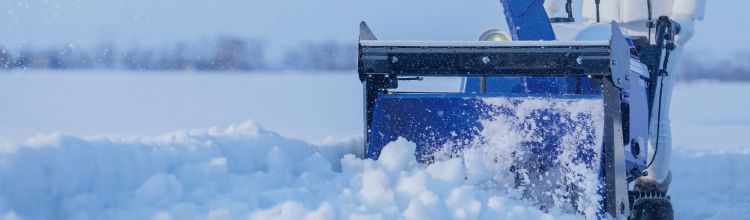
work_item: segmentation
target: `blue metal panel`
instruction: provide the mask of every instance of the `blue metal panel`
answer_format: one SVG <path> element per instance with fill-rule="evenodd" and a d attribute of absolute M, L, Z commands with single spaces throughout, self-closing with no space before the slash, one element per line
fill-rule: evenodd
<path fill-rule="evenodd" d="M 647 147 L 648 141 L 648 87 L 647 89 L 648 78 L 634 71 L 631 71 L 631 78 L 636 80 L 630 80 L 630 88 L 622 93 L 626 95 L 622 98 L 623 123 L 625 127 L 623 136 L 626 164 L 627 169 L 637 168 L 639 170 L 644 170 L 647 163 L 648 155 Z"/>
<path fill-rule="evenodd" d="M 450 146 L 452 151 L 457 151 L 469 146 L 483 144 L 475 142 L 483 128 L 480 120 L 488 120 L 499 115 L 514 116 L 516 112 L 515 106 L 508 106 L 500 107 L 486 104 L 481 99 L 485 97 L 511 97 L 558 99 L 601 99 L 601 95 L 554 95 L 484 94 L 380 94 L 374 108 L 373 122 L 369 138 L 367 158 L 377 159 L 384 146 L 400 137 L 404 138 L 417 144 L 417 150 L 415 154 L 420 162 L 430 162 L 432 154 L 444 146 Z M 561 152 L 559 148 L 563 137 L 576 130 L 577 126 L 586 123 L 592 123 L 590 118 L 580 118 L 573 120 L 550 108 L 542 108 L 535 111 L 535 117 L 531 118 L 538 127 L 544 129 L 539 140 L 526 143 L 525 147 L 535 155 L 541 155 L 540 160 L 545 166 L 554 167 L 554 161 Z M 578 152 L 579 158 L 592 167 L 599 167 L 591 163 L 597 155 L 592 151 L 582 150 Z M 587 139 L 580 142 L 581 146 L 595 144 L 592 130 Z M 518 105 L 521 101 L 512 101 L 514 105 Z"/>
<path fill-rule="evenodd" d="M 568 202 L 575 206 L 577 202 L 590 201 L 591 197 L 579 201 L 580 196 L 586 196 L 581 188 L 581 184 L 599 183 L 600 179 L 570 178 L 563 173 L 576 172 L 601 174 L 602 160 L 602 137 L 596 137 L 596 133 L 602 135 L 604 120 L 599 116 L 600 123 L 596 123 L 592 115 L 600 112 L 581 113 L 574 115 L 567 111 L 562 111 L 551 106 L 540 106 L 532 108 L 518 108 L 530 99 L 548 101 L 552 103 L 570 103 L 584 99 L 603 99 L 602 95 L 543 95 L 513 94 L 379 94 L 374 108 L 371 130 L 368 140 L 367 158 L 378 159 L 383 148 L 400 137 L 417 144 L 415 155 L 419 162 L 428 163 L 445 158 L 446 154 L 453 155 L 468 147 L 486 147 L 490 149 L 507 147 L 505 160 L 496 162 L 510 165 L 508 172 L 515 176 L 515 180 L 505 183 L 522 191 L 523 196 L 535 201 L 540 205 L 548 207 L 559 206 L 559 199 L 568 198 Z M 508 118 L 512 121 L 494 121 L 511 127 L 511 132 L 520 132 L 516 135 L 530 137 L 515 145 L 505 145 L 490 141 L 491 136 L 505 133 L 485 133 L 483 124 L 493 120 Z M 485 103 L 485 98 L 505 103 L 500 105 Z M 517 111 L 530 111 L 519 119 Z M 586 167 L 585 171 L 578 169 L 572 172 L 571 167 Z M 589 203 L 585 205 L 597 205 Z"/>
<path fill-rule="evenodd" d="M 455 143 L 461 143 L 465 140 L 470 140 L 477 136 L 481 128 L 480 120 L 490 117 L 483 111 L 489 108 L 477 99 L 467 99 L 446 94 L 424 95 L 390 95 L 380 94 L 374 108 L 373 119 L 369 140 L 367 157 L 377 159 L 384 146 L 400 137 L 404 138 L 417 144 L 417 159 L 421 162 L 427 162 L 432 153 L 445 144 L 450 142 Z"/>
<path fill-rule="evenodd" d="M 555 40 L 556 38 L 549 19 L 543 6 L 544 0 L 500 0 L 503 6 L 509 29 L 514 40 Z"/>

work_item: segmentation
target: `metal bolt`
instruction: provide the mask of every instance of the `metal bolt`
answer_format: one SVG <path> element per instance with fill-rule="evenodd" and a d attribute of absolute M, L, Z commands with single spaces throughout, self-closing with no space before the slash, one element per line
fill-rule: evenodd
<path fill-rule="evenodd" d="M 616 66 L 617 65 L 617 61 L 613 59 L 611 62 L 612 64 L 612 66 Z"/>
<path fill-rule="evenodd" d="M 625 80 L 630 80 L 630 75 L 626 75 L 625 78 Z"/>
<path fill-rule="evenodd" d="M 516 26 L 515 30 L 516 29 L 517 30 L 521 30 L 521 27 L 520 26 Z"/>
<path fill-rule="evenodd" d="M 490 61 L 489 57 L 486 57 L 486 56 L 482 58 L 482 62 L 485 64 L 488 64 Z"/>
<path fill-rule="evenodd" d="M 394 56 L 392 57 L 391 58 L 391 62 L 394 63 L 398 62 L 398 58 Z"/>
<path fill-rule="evenodd" d="M 617 78 L 617 85 L 623 84 L 622 83 L 622 79 L 621 78 Z"/>
<path fill-rule="evenodd" d="M 576 60 L 576 62 L 577 64 L 582 65 L 582 60 L 584 60 L 580 57 L 579 56 Z"/>

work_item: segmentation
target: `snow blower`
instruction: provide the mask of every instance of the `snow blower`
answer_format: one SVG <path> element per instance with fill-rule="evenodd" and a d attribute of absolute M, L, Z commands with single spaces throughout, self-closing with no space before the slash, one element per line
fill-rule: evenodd
<path fill-rule="evenodd" d="M 655 23 L 655 45 L 646 37 L 625 36 L 616 23 L 612 22 L 610 40 L 594 41 L 557 41 L 550 21 L 572 22 L 572 15 L 567 19 L 548 19 L 540 0 L 502 0 L 510 34 L 493 28 L 481 34 L 480 41 L 379 41 L 364 22 L 360 24 L 358 73 L 364 89 L 365 154 L 367 158 L 377 159 L 384 146 L 401 137 L 417 144 L 416 157 L 419 162 L 429 164 L 445 158 L 460 157 L 460 151 L 473 148 L 480 149 L 485 158 L 483 162 L 495 167 L 486 171 L 499 173 L 490 180 L 520 191 L 527 198 L 545 208 L 553 206 L 590 216 L 602 217 L 606 213 L 614 217 L 627 216 L 634 219 L 662 219 L 671 217 L 671 203 L 664 193 L 630 191 L 628 184 L 645 173 L 650 159 L 647 154 L 648 126 L 653 105 L 658 104 L 657 82 L 664 75 L 676 27 L 664 16 Z M 399 91 L 399 82 L 422 79 L 426 77 L 462 77 L 461 92 L 429 92 Z"/>

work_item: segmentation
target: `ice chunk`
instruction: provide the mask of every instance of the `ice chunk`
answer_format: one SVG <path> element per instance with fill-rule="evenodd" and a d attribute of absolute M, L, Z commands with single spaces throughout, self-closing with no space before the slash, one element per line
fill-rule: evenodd
<path fill-rule="evenodd" d="M 318 209 L 307 213 L 304 217 L 304 220 L 309 220 L 328 219 L 335 219 L 335 210 L 334 210 L 332 205 L 328 202 L 323 202 Z"/>
<path fill-rule="evenodd" d="M 362 176 L 363 187 L 359 193 L 360 198 L 362 199 L 363 203 L 375 210 L 383 210 L 395 205 L 395 195 L 392 190 L 390 180 L 387 174 L 381 168 L 377 168 L 373 169 L 366 169 Z"/>
<path fill-rule="evenodd" d="M 454 158 L 449 160 L 436 162 L 428 166 L 426 170 L 430 175 L 434 179 L 440 180 L 453 185 L 457 185 L 465 181 L 466 175 L 466 169 L 461 158 Z"/>
<path fill-rule="evenodd" d="M 135 195 L 137 200 L 145 204 L 156 204 L 166 202 L 172 202 L 181 198 L 183 194 L 183 184 L 172 174 L 159 173 L 152 176 L 137 189 L 136 188 Z"/>
<path fill-rule="evenodd" d="M 277 147 L 274 147 L 268 154 L 268 161 L 267 168 L 269 173 L 292 173 L 292 164 L 288 157 L 286 153 L 281 150 Z"/>
<path fill-rule="evenodd" d="M 454 188 L 450 193 L 449 197 L 445 201 L 449 210 L 451 210 L 452 214 L 452 218 L 457 219 L 476 219 L 480 213 L 482 208 L 482 204 L 477 199 L 473 187 L 469 186 L 463 186 L 458 188 Z"/>
<path fill-rule="evenodd" d="M 386 145 L 382 151 L 378 160 L 387 168 L 391 171 L 397 171 L 406 169 L 410 163 L 416 163 L 414 154 L 416 149 L 416 144 L 410 142 L 402 138 L 397 139 L 397 140 Z"/>

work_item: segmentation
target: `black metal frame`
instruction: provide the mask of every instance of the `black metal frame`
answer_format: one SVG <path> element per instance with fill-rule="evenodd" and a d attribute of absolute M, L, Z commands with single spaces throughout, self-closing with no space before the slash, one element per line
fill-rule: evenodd
<path fill-rule="evenodd" d="M 605 187 L 604 210 L 615 217 L 629 215 L 628 191 L 623 143 L 621 108 L 621 91 L 627 88 L 630 71 L 630 47 L 616 23 L 612 24 L 612 42 L 583 44 L 573 42 L 569 45 L 554 44 L 546 42 L 400 42 L 378 41 L 363 21 L 360 26 L 360 36 L 358 62 L 358 73 L 363 84 L 365 129 L 365 151 L 367 146 L 374 105 L 378 95 L 398 87 L 399 77 L 421 77 L 440 76 L 463 77 L 475 76 L 486 77 L 551 77 L 555 76 L 578 77 L 591 77 L 593 89 L 602 89 L 605 115 L 604 145 L 602 165 Z"/>

